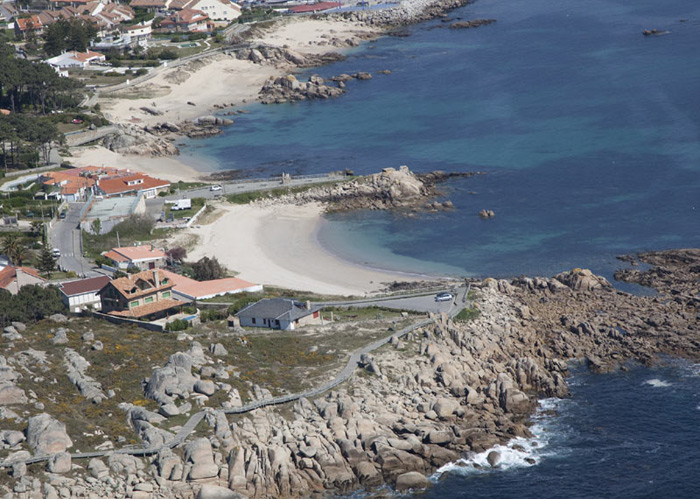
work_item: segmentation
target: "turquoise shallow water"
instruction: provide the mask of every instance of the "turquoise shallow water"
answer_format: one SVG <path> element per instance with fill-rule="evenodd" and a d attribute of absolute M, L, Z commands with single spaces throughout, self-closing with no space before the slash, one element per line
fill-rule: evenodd
<path fill-rule="evenodd" d="M 485 171 L 487 175 L 452 182 L 443 188 L 456 207 L 454 212 L 407 218 L 386 213 L 356 213 L 331 216 L 318 237 L 326 247 L 348 259 L 381 268 L 399 268 L 406 271 L 476 275 L 550 274 L 582 265 L 609 276 L 619 265 L 616 254 L 681 246 L 697 246 L 700 242 L 700 63 L 700 4 L 689 0 L 621 0 L 604 2 L 483 0 L 451 13 L 460 19 L 497 18 L 496 24 L 469 30 L 451 30 L 438 20 L 414 26 L 408 38 L 385 37 L 354 51 L 347 60 L 315 71 L 326 77 L 343 72 L 391 70 L 389 75 L 376 74 L 371 81 L 349 83 L 346 96 L 330 101 L 272 106 L 254 105 L 219 137 L 190 143 L 189 153 L 222 169 L 239 169 L 251 176 L 289 173 L 310 173 L 349 168 L 364 174 L 407 163 L 413 170 Z M 669 30 L 666 36 L 644 37 L 640 31 L 650 27 Z M 494 209 L 497 218 L 484 222 L 475 215 L 482 208 Z"/>

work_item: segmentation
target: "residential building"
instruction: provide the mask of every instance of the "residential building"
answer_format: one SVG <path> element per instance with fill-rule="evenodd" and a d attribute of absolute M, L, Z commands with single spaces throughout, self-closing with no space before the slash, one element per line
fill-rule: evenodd
<path fill-rule="evenodd" d="M 44 61 L 56 69 L 78 68 L 83 69 L 89 68 L 91 64 L 106 62 L 106 56 L 101 53 L 87 50 L 84 52 L 80 52 L 76 51 L 66 52 Z"/>
<path fill-rule="evenodd" d="M 19 11 L 13 2 L 4 2 L 0 4 L 0 22 L 5 23 L 10 23 L 19 15 Z"/>
<path fill-rule="evenodd" d="M 253 293 L 263 291 L 263 286 L 258 284 L 254 284 L 244 280 L 236 278 L 227 278 L 205 281 L 199 281 L 171 272 L 167 270 L 163 270 L 164 274 L 171 279 L 174 285 L 173 291 L 176 298 L 186 301 L 201 300 L 229 294 L 235 294 L 245 292 Z"/>
<path fill-rule="evenodd" d="M 50 186 L 54 185 L 60 186 L 62 198 L 70 202 L 84 199 L 91 191 L 97 196 L 108 197 L 141 194 L 148 199 L 156 197 L 159 192 L 169 190 L 170 182 L 129 170 L 121 170 L 111 167 L 99 167 L 91 166 L 53 172 L 47 172 L 41 175 L 39 179 L 42 184 Z"/>
<path fill-rule="evenodd" d="M 40 275 L 38 270 L 30 267 L 16 266 L 9 265 L 0 270 L 0 289 L 4 289 L 8 291 L 12 294 L 17 294 L 20 288 L 27 285 L 43 285 L 47 282 Z"/>
<path fill-rule="evenodd" d="M 162 251 L 155 248 L 151 244 L 145 245 L 115 248 L 102 254 L 114 262 L 114 267 L 119 270 L 138 269 L 143 270 L 160 268 L 165 266 L 166 254 Z"/>
<path fill-rule="evenodd" d="M 171 2 L 171 0 L 132 0 L 129 5 L 133 8 L 138 8 L 147 9 L 148 11 L 161 12 L 168 10 Z"/>
<path fill-rule="evenodd" d="M 273 329 L 292 330 L 301 325 L 323 324 L 323 320 L 320 313 L 320 307 L 312 306 L 309 302 L 303 303 L 292 299 L 282 298 L 275 298 L 271 299 L 264 299 L 245 307 L 236 314 L 242 327 L 261 327 Z"/>
<path fill-rule="evenodd" d="M 72 312 L 77 313 L 84 309 L 89 308 L 96 310 L 101 310 L 101 298 L 98 292 L 112 280 L 107 276 L 100 276 L 98 277 L 83 279 L 61 283 L 59 287 L 62 295 L 62 299 L 67 308 Z"/>
<path fill-rule="evenodd" d="M 102 305 L 102 312 L 112 315 L 136 319 L 146 318 L 153 320 L 179 312 L 183 304 L 182 302 L 172 299 L 172 289 L 174 285 L 171 280 L 167 278 L 161 270 L 154 269 L 145 271 L 110 281 L 99 292 Z"/>
<path fill-rule="evenodd" d="M 124 36 L 128 36 L 130 40 L 131 46 L 139 45 L 145 47 L 147 46 L 152 34 L 152 20 L 147 21 L 132 25 L 122 27 L 121 30 Z M 132 7 L 135 7 L 132 1 Z"/>
<path fill-rule="evenodd" d="M 241 8 L 238 4 L 228 0 L 181 0 L 183 4 L 180 10 L 189 9 L 198 10 L 206 14 L 209 19 L 217 21 L 226 21 L 230 22 L 241 16 Z M 173 0 L 170 6 L 170 9 L 177 10 L 176 3 L 177 0 Z"/>
<path fill-rule="evenodd" d="M 127 170 L 114 174 L 96 179 L 94 187 L 95 194 L 107 197 L 116 196 L 120 196 L 142 192 L 146 199 L 155 198 L 159 192 L 164 192 L 169 190 L 170 186 L 170 181 L 159 179 L 140 173 Z"/>
<path fill-rule="evenodd" d="M 160 24 L 160 28 L 171 31 L 192 33 L 209 31 L 207 23 L 209 18 L 206 14 L 199 10 L 187 9 L 183 9 L 163 19 Z"/>
<path fill-rule="evenodd" d="M 25 18 L 16 18 L 14 23 L 15 37 L 19 40 L 24 39 L 28 33 L 32 33 L 39 37 L 43 34 L 45 27 L 39 16 L 35 14 Z"/>

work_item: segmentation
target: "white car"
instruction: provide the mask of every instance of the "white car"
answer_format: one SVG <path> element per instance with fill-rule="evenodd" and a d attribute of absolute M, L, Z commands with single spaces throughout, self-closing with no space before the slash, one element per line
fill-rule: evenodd
<path fill-rule="evenodd" d="M 53 255 L 55 258 L 59 258 L 61 255 L 60 249 L 58 248 L 53 248 L 52 253 L 53 251 Z"/>
<path fill-rule="evenodd" d="M 209 190 L 212 191 L 218 191 L 222 190 L 222 186 L 217 184 L 218 185 L 211 185 Z"/>
<path fill-rule="evenodd" d="M 438 302 L 450 301 L 453 300 L 454 296 L 450 293 L 446 292 L 440 292 L 442 293 L 438 293 L 435 297 L 435 301 Z"/>

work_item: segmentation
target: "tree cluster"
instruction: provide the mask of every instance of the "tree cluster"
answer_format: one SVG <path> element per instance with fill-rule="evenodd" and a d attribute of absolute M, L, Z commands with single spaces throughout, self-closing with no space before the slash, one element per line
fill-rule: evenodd
<path fill-rule="evenodd" d="M 0 47 L 0 107 L 8 109 L 13 113 L 32 113 L 45 114 L 49 111 L 73 107 L 77 104 L 76 90 L 84 88 L 83 84 L 72 79 L 60 77 L 53 68 L 44 63 L 37 63 L 14 57 L 14 47 L 4 42 Z"/>
<path fill-rule="evenodd" d="M 58 55 L 65 51 L 77 51 L 84 52 L 89 46 L 90 42 L 96 37 L 97 31 L 96 27 L 91 23 L 79 18 L 73 18 L 69 19 L 61 19 L 50 25 L 48 27 L 44 35 L 44 51 L 50 57 Z"/>
<path fill-rule="evenodd" d="M 224 278 L 227 274 L 227 271 L 225 267 L 219 263 L 216 257 L 210 258 L 205 256 L 196 262 L 191 264 L 192 276 L 195 280 L 204 281 Z"/>
<path fill-rule="evenodd" d="M 58 288 L 54 286 L 27 285 L 20 288 L 18 293 L 14 295 L 5 290 L 0 290 L 0 324 L 7 324 L 13 321 L 26 322 L 36 322 L 57 313 L 64 313 L 66 310 L 61 298 L 61 294 Z"/>

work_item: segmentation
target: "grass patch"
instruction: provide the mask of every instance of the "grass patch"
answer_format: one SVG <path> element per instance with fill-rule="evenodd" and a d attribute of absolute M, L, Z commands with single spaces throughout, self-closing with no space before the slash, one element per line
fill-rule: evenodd
<path fill-rule="evenodd" d="M 458 312 L 460 313 L 455 316 L 454 320 L 462 322 L 467 322 L 476 319 L 481 313 L 479 309 L 473 308 L 466 308 Z"/>
<path fill-rule="evenodd" d="M 119 234 L 119 245 L 124 246 L 132 245 L 138 242 L 161 240 L 167 238 L 172 230 L 168 229 L 154 229 L 154 223 L 153 219 L 147 216 L 134 215 L 130 217 L 117 225 L 108 233 L 97 235 L 83 232 L 83 246 L 85 254 L 91 258 L 97 258 L 102 252 L 118 246 L 117 239 L 117 234 Z"/>
<path fill-rule="evenodd" d="M 203 207 L 206 201 L 204 198 L 193 198 L 191 201 L 191 208 L 184 210 L 179 210 L 171 211 L 171 204 L 166 204 L 165 207 L 166 214 L 166 218 L 172 214 L 175 219 L 191 218 L 193 216 Z"/>

